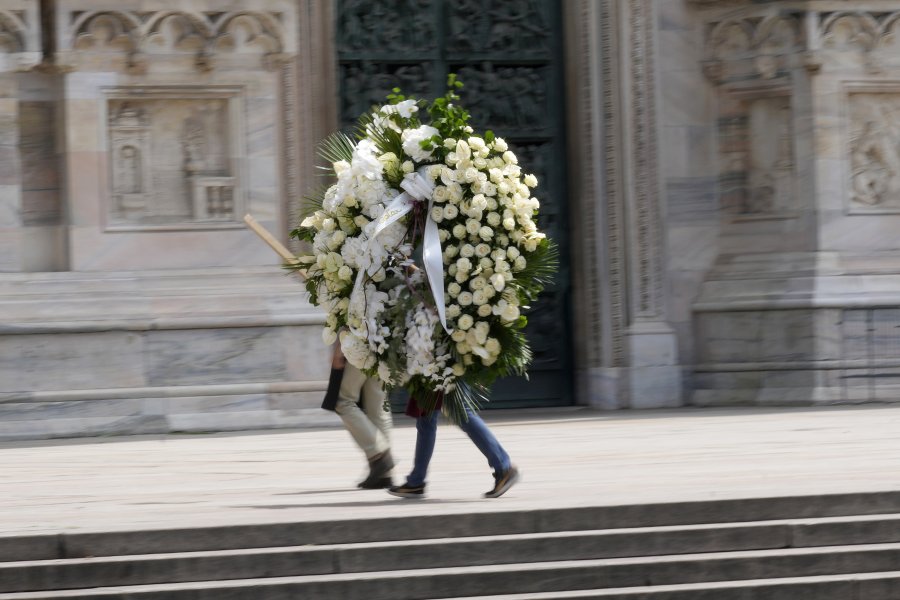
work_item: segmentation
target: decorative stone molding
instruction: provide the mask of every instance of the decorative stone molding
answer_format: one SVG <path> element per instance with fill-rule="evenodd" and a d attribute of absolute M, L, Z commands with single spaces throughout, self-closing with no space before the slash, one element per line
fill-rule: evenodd
<path fill-rule="evenodd" d="M 566 4 L 570 59 L 573 70 L 569 77 L 571 154 L 575 205 L 571 208 L 576 229 L 572 244 L 577 244 L 574 280 L 576 297 L 577 377 L 581 400 L 605 408 L 634 408 L 679 405 L 681 380 L 673 331 L 666 322 L 665 273 L 663 263 L 664 234 L 661 225 L 660 175 L 658 165 L 658 106 L 654 41 L 656 30 L 653 2 L 642 0 L 596 2 L 585 0 Z"/>
<path fill-rule="evenodd" d="M 71 69 L 98 63 L 108 65 L 112 57 L 126 57 L 124 63 L 112 61 L 113 65 L 129 71 L 143 72 L 154 59 L 161 58 L 171 63 L 173 57 L 188 57 L 196 70 L 210 71 L 217 61 L 245 63 L 250 59 L 267 69 L 274 70 L 296 53 L 295 10 L 291 2 L 281 1 L 249 4 L 245 9 L 233 10 L 233 5 L 215 0 L 193 5 L 191 10 L 173 10 L 151 0 L 135 0 L 103 6 L 103 2 L 92 4 L 92 10 L 83 10 L 73 0 L 61 3 L 57 11 L 57 26 L 56 62 Z"/>
<path fill-rule="evenodd" d="M 29 70 L 39 64 L 41 60 L 41 32 L 38 0 L 0 0 L 0 73 Z"/>

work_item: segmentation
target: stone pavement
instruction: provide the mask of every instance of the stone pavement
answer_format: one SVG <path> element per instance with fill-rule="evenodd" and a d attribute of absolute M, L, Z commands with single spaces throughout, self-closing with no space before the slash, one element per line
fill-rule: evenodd
<path fill-rule="evenodd" d="M 697 409 L 604 413 L 582 408 L 485 413 L 487 421 L 523 472 L 523 481 L 500 500 L 483 500 L 480 495 L 493 483 L 483 457 L 458 429 L 442 422 L 429 480 L 429 497 L 421 502 L 396 499 L 381 491 L 358 491 L 353 484 L 366 473 L 362 457 L 345 431 L 338 427 L 292 431 L 0 443 L 0 535 L 45 532 L 104 531 L 427 514 L 517 510 L 539 508 L 870 491 L 900 490 L 900 405 L 856 407 L 744 409 Z M 412 419 L 396 415 L 394 446 L 400 479 L 410 467 L 415 435 Z"/>

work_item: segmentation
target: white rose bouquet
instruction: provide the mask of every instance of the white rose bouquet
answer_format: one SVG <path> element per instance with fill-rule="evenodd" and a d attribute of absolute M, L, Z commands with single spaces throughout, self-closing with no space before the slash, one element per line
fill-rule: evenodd
<path fill-rule="evenodd" d="M 463 85 L 450 75 L 448 94 L 429 103 L 404 97 L 397 88 L 388 98 L 389 103 L 360 117 L 355 139 L 339 133 L 325 141 L 321 155 L 331 163 L 337 181 L 314 198 L 313 209 L 293 235 L 312 243 L 312 254 L 300 257 L 298 267 L 307 269 L 307 286 L 312 302 L 328 310 L 324 339 L 330 343 L 340 334 L 342 349 L 350 362 L 391 387 L 405 387 L 421 410 L 428 411 L 441 404 L 453 419 L 463 418 L 465 405 L 475 409 L 487 398 L 486 389 L 497 377 L 525 374 L 532 356 L 523 330 L 528 320 L 522 313 L 550 280 L 557 264 L 557 248 L 535 225 L 540 202 L 532 194 L 538 182 L 534 175 L 524 173 L 504 140 L 489 131 L 480 136 L 468 125 L 469 113 L 459 105 L 456 90 Z M 419 112 L 428 112 L 429 122 L 423 124 Z"/>

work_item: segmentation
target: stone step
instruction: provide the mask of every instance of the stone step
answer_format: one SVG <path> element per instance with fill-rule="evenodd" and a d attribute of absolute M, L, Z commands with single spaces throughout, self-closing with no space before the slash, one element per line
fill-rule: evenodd
<path fill-rule="evenodd" d="M 900 596 L 900 571 L 829 576 L 797 577 L 729 582 L 719 582 L 607 589 L 574 590 L 538 593 L 468 596 L 459 600 L 778 600 L 808 599 L 813 600 L 894 600 Z"/>
<path fill-rule="evenodd" d="M 900 514 L 865 517 L 709 525 L 675 526 L 593 531 L 579 531 L 451 538 L 424 540 L 226 550 L 75 559 L 24 561 L 0 563 L 0 592 L 28 591 L 230 579 L 386 571 L 401 564 L 410 569 L 514 563 L 724 552 L 743 550 L 813 547 L 839 538 L 844 545 L 900 542 Z"/>
<path fill-rule="evenodd" d="M 830 544 L 839 539 L 843 545 L 900 542 L 900 514 L 879 516 L 728 524 L 677 526 L 466 537 L 421 540 L 226 550 L 91 558 L 24 561 L 0 563 L 0 592 L 29 591 L 161 583 L 177 583 L 223 579 L 246 579 L 342 573 L 383 572 L 402 564 L 405 569 L 429 569 L 441 567 L 674 555 L 808 547 Z"/>
<path fill-rule="evenodd" d="M 489 590 L 502 594 L 526 594 L 584 589 L 607 589 L 775 579 L 892 572 L 900 562 L 900 543 L 866 546 L 731 552 L 658 557 L 647 557 L 421 569 L 376 572 L 248 579 L 241 580 L 139 585 L 60 591 L 9 593 L 0 594 L 0 600 L 44 600 L 70 598 L 85 600 L 220 600 L 224 598 L 252 598 L 256 600 L 279 600 L 291 598 L 314 598 L 318 600 L 413 600 L 431 598 L 461 598 L 477 595 Z M 898 589 L 894 574 L 890 580 L 873 586 Z M 873 599 L 869 596 L 843 596 Z"/>
<path fill-rule="evenodd" d="M 856 534 L 871 542 L 893 542 L 896 515 L 900 515 L 900 491 L 677 502 L 550 509 L 463 513 L 437 520 L 433 516 L 411 514 L 400 518 L 392 517 L 168 529 L 0 536 L 0 562 L 225 550 L 428 539 L 542 533 L 571 531 L 622 530 L 632 528 L 749 523 L 768 521 L 783 521 L 784 535 L 795 541 L 807 539 L 816 541 L 804 545 L 836 545 L 856 543 Z M 877 539 L 880 531 L 888 539 Z"/>

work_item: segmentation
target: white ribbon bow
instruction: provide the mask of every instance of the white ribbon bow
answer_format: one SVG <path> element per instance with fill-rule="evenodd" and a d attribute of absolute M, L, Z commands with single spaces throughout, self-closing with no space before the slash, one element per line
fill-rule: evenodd
<path fill-rule="evenodd" d="M 377 220 L 377 224 L 371 239 L 375 239 L 384 229 L 411 211 L 416 202 L 428 201 L 423 243 L 423 260 L 425 272 L 430 285 L 440 321 L 445 331 L 449 332 L 446 322 L 442 252 L 437 224 L 431 217 L 434 185 L 426 174 L 427 167 L 422 167 L 417 172 L 407 175 L 399 186 L 405 191 L 399 195 L 386 207 L 384 212 Z M 357 285 L 361 282 L 358 276 Z"/>

